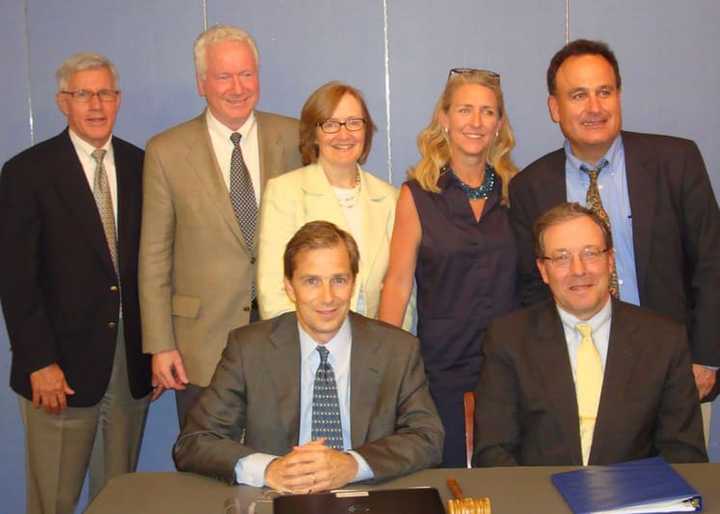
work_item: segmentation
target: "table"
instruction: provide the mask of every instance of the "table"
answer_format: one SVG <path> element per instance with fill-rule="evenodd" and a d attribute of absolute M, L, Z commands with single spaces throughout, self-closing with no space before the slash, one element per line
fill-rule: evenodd
<path fill-rule="evenodd" d="M 133 473 L 113 478 L 88 508 L 85 514 L 226 514 L 227 506 L 235 502 L 244 509 L 250 507 L 250 514 L 272 514 L 272 504 L 267 490 L 243 486 L 231 486 L 209 478 L 188 473 Z M 509 467 L 503 468 L 458 469 L 430 469 L 373 487 L 379 489 L 429 485 L 437 488 L 446 504 L 450 494 L 444 482 L 449 475 L 456 478 L 468 496 L 490 496 L 494 514 L 570 514 L 569 508 L 549 480 L 550 474 L 571 470 L 577 467 Z M 704 514 L 720 514 L 720 464 L 678 464 L 673 466 L 704 497 Z"/>

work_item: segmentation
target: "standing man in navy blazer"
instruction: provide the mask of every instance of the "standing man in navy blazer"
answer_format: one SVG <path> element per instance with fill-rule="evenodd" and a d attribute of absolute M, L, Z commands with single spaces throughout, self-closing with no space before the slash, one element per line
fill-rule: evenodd
<path fill-rule="evenodd" d="M 90 491 L 91 499 L 111 477 L 135 470 L 151 389 L 150 358 L 142 353 L 137 285 L 137 267 L 141 211 L 141 178 L 143 151 L 111 135 L 121 99 L 116 69 L 106 57 L 83 52 L 67 59 L 58 70 L 57 104 L 69 124 L 64 132 L 15 156 L 4 165 L 0 180 L 0 292 L 12 350 L 11 387 L 18 393 L 27 442 L 27 512 L 34 514 L 73 514 L 90 461 Z"/>
<path fill-rule="evenodd" d="M 702 462 L 707 461 L 699 403 L 691 369 L 685 327 L 671 319 L 611 298 L 608 285 L 615 261 L 613 242 L 606 225 L 597 215 L 576 203 L 562 203 L 541 216 L 535 224 L 536 265 L 554 297 L 491 322 L 482 347 L 482 364 L 476 394 L 476 438 L 474 462 L 477 466 L 609 464 L 660 455 L 670 462 Z"/>
<path fill-rule="evenodd" d="M 700 398 L 712 390 L 720 357 L 720 215 L 701 154 L 694 142 L 679 138 L 621 131 L 621 79 L 616 57 L 604 42 L 577 40 L 566 45 L 552 57 L 547 73 L 549 111 L 554 122 L 558 123 L 566 138 L 565 147 L 536 160 L 510 183 L 511 219 L 519 244 L 522 304 L 529 305 L 548 297 L 548 289 L 541 281 L 534 261 L 532 225 L 543 212 L 564 201 L 585 203 L 591 179 L 582 169 L 601 168 L 597 181 L 602 204 L 608 215 L 615 244 L 619 298 L 669 316 L 686 325 L 693 362 L 693 371 Z"/>

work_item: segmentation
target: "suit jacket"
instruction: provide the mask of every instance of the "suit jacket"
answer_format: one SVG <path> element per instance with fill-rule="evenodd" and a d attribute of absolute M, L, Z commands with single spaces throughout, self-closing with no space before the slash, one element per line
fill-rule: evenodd
<path fill-rule="evenodd" d="M 693 141 L 665 136 L 622 132 L 628 188 L 632 213 L 633 244 L 641 305 L 671 317 L 687 326 L 693 361 L 707 365 L 720 366 L 720 237 L 720 214 L 701 154 Z M 536 268 L 532 230 L 535 220 L 548 209 L 566 200 L 565 152 L 559 149 L 531 164 L 510 182 L 510 217 L 518 242 L 522 305 L 530 305 L 549 296 L 549 291 L 542 281 Z"/>
<path fill-rule="evenodd" d="M 202 386 L 207 385 L 219 360 L 230 330 L 249 322 L 251 285 L 254 277 L 256 257 L 247 248 L 211 144 L 204 113 L 194 119 L 172 128 L 154 137 L 148 142 L 144 170 L 144 212 L 140 252 L 140 302 L 143 318 L 144 351 L 150 354 L 177 348 L 181 352 L 190 383 Z M 268 178 L 300 165 L 298 147 L 298 125 L 295 119 L 256 111 L 261 179 L 263 186 Z"/>
<path fill-rule="evenodd" d="M 57 136 L 36 145 L 6 162 L 0 178 L 0 293 L 12 350 L 11 386 L 19 394 L 31 400 L 30 373 L 53 363 L 59 364 L 75 394 L 68 396 L 69 406 L 82 407 L 95 405 L 106 392 L 113 364 L 121 297 L 124 332 L 131 392 L 138 399 L 150 391 L 150 360 L 142 354 L 137 285 L 137 262 L 141 218 L 142 150 L 116 137 L 112 141 L 117 177 L 118 218 L 117 229 L 120 276 L 120 284 L 115 273 L 95 200 L 67 130 Z"/>
<path fill-rule="evenodd" d="M 232 331 L 225 352 L 209 387 L 189 413 L 185 426 L 173 449 L 177 469 L 213 476 L 234 483 L 234 467 L 239 459 L 258 452 L 284 456 L 298 443 L 300 412 L 300 343 L 295 313 L 287 313 L 274 319 L 252 324 Z M 367 461 L 378 481 L 438 464 L 441 460 L 444 432 L 428 388 L 417 339 L 404 331 L 350 312 L 352 339 L 350 371 L 351 391 L 350 413 L 352 447 Z"/>
<path fill-rule="evenodd" d="M 286 244 L 300 227 L 308 222 L 318 220 L 330 221 L 349 233 L 349 225 L 321 166 L 315 163 L 273 179 L 269 181 L 263 197 L 259 241 L 258 282 L 258 297 L 261 316 L 266 319 L 296 309 L 284 290 L 283 256 Z M 359 271 L 350 307 L 356 311 L 361 290 L 365 300 L 365 312 L 370 318 L 377 315 L 382 285 L 389 259 L 389 246 L 393 228 L 398 191 L 395 187 L 360 169 L 360 207 L 363 217 L 363 240 L 359 248 L 360 254 Z M 411 312 L 405 318 L 408 328 L 413 316 Z"/>
<path fill-rule="evenodd" d="M 479 466 L 518 465 L 582 465 L 577 402 L 567 346 L 561 321 L 553 301 L 549 300 L 494 321 L 489 327 L 483 346 L 483 361 L 476 393 L 476 437 L 474 463 Z M 684 327 L 671 320 L 630 304 L 613 301 L 607 360 L 589 464 L 608 464 L 659 455 L 671 462 L 703 462 L 707 460 L 698 398 L 693 376 Z"/>

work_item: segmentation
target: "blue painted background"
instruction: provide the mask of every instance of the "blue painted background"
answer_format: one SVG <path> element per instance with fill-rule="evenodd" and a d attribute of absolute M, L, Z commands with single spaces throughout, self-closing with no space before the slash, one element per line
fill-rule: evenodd
<path fill-rule="evenodd" d="M 715 20 L 720 19 L 720 4 L 715 0 L 605 0 L 598 2 L 575 0 L 312 0 L 145 0 L 62 0 L 3 0 L 0 4 L 0 91 L 0 163 L 33 143 L 58 133 L 65 124 L 54 103 L 54 71 L 63 59 L 76 51 L 96 51 L 108 55 L 120 70 L 123 101 L 115 133 L 141 146 L 155 133 L 199 113 L 204 104 L 195 91 L 191 45 L 206 22 L 242 25 L 256 37 L 261 54 L 261 109 L 297 116 L 306 97 L 320 84 L 337 78 L 362 89 L 379 130 L 366 168 L 398 185 L 417 158 L 415 138 L 428 119 L 450 67 L 467 66 L 493 69 L 501 74 L 508 110 L 519 143 L 513 156 L 520 167 L 560 145 L 562 137 L 547 115 L 544 75 L 549 57 L 569 38 L 586 37 L 608 40 L 618 56 L 623 77 L 624 124 L 627 129 L 672 134 L 696 139 L 706 160 L 716 192 L 720 190 L 720 144 L 720 107 L 716 99 L 720 86 L 720 71 L 715 54 L 720 42 Z M 4 323 L 0 322 L 0 493 L 2 513 L 24 512 L 23 438 L 16 397 L 7 386 L 10 353 Z M 140 463 L 141 470 L 172 470 L 169 454 L 177 429 L 173 398 L 168 393 L 151 407 Z M 720 416 L 715 415 L 711 455 L 720 462 Z"/>

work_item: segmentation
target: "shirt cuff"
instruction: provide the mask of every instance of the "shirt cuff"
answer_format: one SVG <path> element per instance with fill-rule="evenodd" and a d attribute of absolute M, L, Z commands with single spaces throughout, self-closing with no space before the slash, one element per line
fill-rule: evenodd
<path fill-rule="evenodd" d="M 257 487 L 263 487 L 265 484 L 265 472 L 269 464 L 277 457 L 273 455 L 262 453 L 253 453 L 246 457 L 239 459 L 235 467 L 235 478 L 237 483 Z"/>
<path fill-rule="evenodd" d="M 372 470 L 364 458 L 357 452 L 349 449 L 346 453 L 350 454 L 356 461 L 358 465 L 358 470 L 354 478 L 351 482 L 358 482 L 368 480 L 374 478 L 374 474 Z"/>

